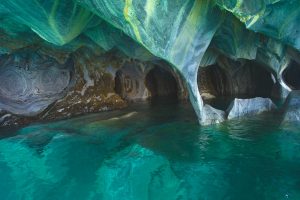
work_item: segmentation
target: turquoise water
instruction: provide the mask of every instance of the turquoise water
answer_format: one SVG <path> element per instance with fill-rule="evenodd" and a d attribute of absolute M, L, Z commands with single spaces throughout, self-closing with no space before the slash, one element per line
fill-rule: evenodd
<path fill-rule="evenodd" d="M 280 118 L 275 115 L 263 116 L 250 119 L 237 120 L 217 125 L 205 127 L 200 127 L 190 105 L 154 105 L 140 104 L 122 111 L 117 111 L 101 114 L 90 115 L 65 121 L 33 125 L 16 130 L 2 130 L 0 142 L 0 200 L 8 200 L 61 200 L 83 200 L 87 199 L 114 200 L 185 200 L 252 199 L 300 199 L 300 124 L 280 125 Z"/>

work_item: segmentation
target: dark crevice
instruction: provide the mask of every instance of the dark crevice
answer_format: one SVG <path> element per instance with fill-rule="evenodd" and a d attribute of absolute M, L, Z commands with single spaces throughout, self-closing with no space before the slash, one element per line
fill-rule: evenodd
<path fill-rule="evenodd" d="M 283 81 L 293 90 L 299 90 L 300 88 L 300 78 L 299 80 L 300 74 L 300 64 L 294 61 L 292 61 L 288 67 L 284 70 L 283 75 Z"/>
<path fill-rule="evenodd" d="M 121 71 L 117 71 L 115 77 L 115 90 L 116 94 L 117 94 L 122 98 L 124 98 L 124 93 L 122 85 L 122 73 Z"/>
<path fill-rule="evenodd" d="M 178 99 L 178 85 L 176 80 L 172 73 L 160 67 L 156 67 L 151 70 L 150 70 L 146 76 L 145 80 L 145 84 L 147 88 L 151 94 L 151 100 L 163 99 L 176 100 Z"/>
<path fill-rule="evenodd" d="M 247 61 L 243 64 L 239 64 L 236 62 L 232 62 L 232 65 L 226 65 L 226 69 L 221 68 L 218 64 L 212 65 L 204 68 L 200 68 L 198 74 L 198 85 L 200 93 L 205 103 L 207 103 L 219 109 L 225 110 L 227 107 L 234 98 L 243 98 L 266 97 L 270 97 L 272 89 L 274 85 L 271 75 L 264 67 L 253 61 Z"/>

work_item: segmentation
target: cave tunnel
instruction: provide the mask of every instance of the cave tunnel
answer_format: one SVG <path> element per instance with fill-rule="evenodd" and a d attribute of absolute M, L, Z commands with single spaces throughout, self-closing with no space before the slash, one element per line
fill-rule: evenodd
<path fill-rule="evenodd" d="M 300 74 L 300 64 L 294 61 L 292 61 L 288 67 L 284 70 L 283 75 L 283 79 L 286 84 L 293 90 L 300 90 L 300 78 L 299 80 Z"/>
<path fill-rule="evenodd" d="M 170 67 L 167 65 L 156 65 L 148 71 L 141 70 L 141 68 L 131 63 L 128 63 L 116 72 L 115 77 L 115 92 L 123 99 L 129 101 L 143 101 L 148 99 L 152 102 L 158 103 L 169 102 L 177 102 L 178 98 L 180 94 L 180 89 L 178 81 L 173 73 L 164 67 Z"/>
<path fill-rule="evenodd" d="M 174 102 L 178 100 L 178 93 L 179 93 L 178 89 L 178 84 L 175 77 L 174 77 L 172 73 L 162 67 L 156 66 L 147 73 L 145 80 L 145 84 L 147 88 L 150 93 L 151 100 L 162 100 L 162 99 Z"/>
<path fill-rule="evenodd" d="M 202 68 L 199 68 L 198 75 L 198 88 L 201 95 L 205 103 L 209 104 L 216 108 L 224 110 L 226 109 L 234 98 L 248 98 L 261 97 L 270 98 L 273 87 L 275 83 L 272 78 L 271 73 L 262 66 L 256 62 L 252 61 L 247 61 L 243 63 L 245 64 L 240 64 L 234 61 L 232 65 L 227 65 L 225 70 L 217 64 L 216 64 Z"/>

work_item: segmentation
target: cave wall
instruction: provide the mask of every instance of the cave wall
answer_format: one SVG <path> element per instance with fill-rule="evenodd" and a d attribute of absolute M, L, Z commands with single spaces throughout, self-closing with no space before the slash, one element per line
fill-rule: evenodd
<path fill-rule="evenodd" d="M 124 99 L 131 101 L 140 100 L 144 100 L 148 98 L 150 94 L 146 87 L 145 82 L 146 70 L 153 68 L 153 64 L 149 64 L 149 66 L 144 66 L 143 63 L 139 63 L 139 62 L 134 61 L 132 62 L 125 62 L 123 66 L 116 72 L 116 76 L 115 79 L 117 84 L 115 87 L 116 92 Z"/>
<path fill-rule="evenodd" d="M 286 84 L 291 90 L 300 90 L 300 78 L 299 80 L 300 74 L 300 64 L 295 61 L 291 61 L 291 62 L 288 66 L 283 72 L 283 80 Z"/>
<path fill-rule="evenodd" d="M 266 70 L 262 65 L 256 62 L 247 60 L 234 61 L 227 58 L 222 58 L 215 64 L 207 67 L 199 68 L 198 75 L 198 84 L 201 95 L 204 99 L 208 99 L 220 97 L 241 97 L 245 98 L 262 97 L 271 97 L 271 93 L 275 84 L 271 72 Z"/>
<path fill-rule="evenodd" d="M 118 51 L 111 51 L 107 53 L 97 53 L 89 48 L 80 48 L 75 53 L 64 54 L 55 49 L 26 48 L 21 51 L 0 57 L 0 76 L 3 80 L 0 84 L 0 126 L 21 125 L 37 121 L 62 119 L 90 113 L 120 109 L 127 107 L 129 103 L 137 101 L 146 101 L 152 97 L 151 89 L 147 84 L 146 77 L 152 74 L 153 70 L 158 71 L 157 75 L 157 88 L 153 91 L 162 96 L 169 92 L 169 87 L 174 88 L 173 83 L 176 85 L 176 96 L 180 99 L 187 99 L 187 91 L 181 78 L 176 73 L 167 63 L 158 61 L 152 62 L 136 60 L 128 57 L 122 54 Z M 171 79 L 173 82 L 166 87 L 164 78 Z"/>
<path fill-rule="evenodd" d="M 54 102 L 66 94 L 66 92 L 71 85 L 74 74 L 74 63 L 69 59 L 64 65 L 60 64 L 55 60 L 47 56 L 38 54 L 34 52 L 22 51 L 11 55 L 4 55 L 0 57 L 0 76 L 1 80 L 0 87 L 0 108 L 9 112 L 20 115 L 29 116 L 37 115 Z"/>
<path fill-rule="evenodd" d="M 127 104 L 121 97 L 116 94 L 114 89 L 115 83 L 114 79 L 115 71 L 123 65 L 124 59 L 108 53 L 100 56 L 90 49 L 84 48 L 80 49 L 73 53 L 69 54 L 62 58 L 60 53 L 52 52 L 52 57 L 48 56 L 52 50 L 51 49 L 40 51 L 35 48 L 33 49 L 24 49 L 20 52 L 15 53 L 2 57 L 0 67 L 1 75 L 5 81 L 1 82 L 0 87 L 1 95 L 0 100 L 1 118 L 0 122 L 2 126 L 13 125 L 22 125 L 30 122 L 53 119 L 59 119 L 81 115 L 82 114 L 124 108 Z M 58 60 L 64 64 L 59 64 Z"/>
<path fill-rule="evenodd" d="M 179 86 L 179 96 L 185 96 L 184 88 L 187 88 L 190 100 L 201 124 L 207 124 L 221 120 L 212 118 L 220 116 L 217 111 L 207 107 L 198 90 L 197 75 L 199 67 L 204 67 L 215 64 L 220 56 L 225 57 L 236 62 L 242 59 L 255 61 L 272 73 L 278 88 L 278 96 L 285 97 L 292 90 L 285 81 L 283 74 L 299 53 L 300 47 L 299 31 L 300 5 L 298 0 L 276 0 L 266 1 L 262 0 L 248 1 L 216 0 L 194 0 L 136 1 L 128 0 L 119 2 L 104 0 L 51 0 L 45 1 L 27 0 L 0 1 L 0 55 L 12 57 L 22 49 L 37 47 L 37 53 L 46 56 L 45 60 L 55 59 L 53 66 L 64 65 L 69 55 L 75 55 L 74 64 L 75 76 L 82 76 L 85 83 L 79 83 L 76 78 L 71 81 L 78 90 L 85 94 L 96 93 L 102 93 L 107 96 L 101 98 L 101 104 L 107 99 L 115 97 L 108 94 L 113 92 L 101 91 L 97 87 L 91 92 L 86 88 L 92 88 L 93 82 L 91 78 L 100 85 L 102 80 L 92 76 L 103 73 L 104 80 L 115 82 L 114 72 L 111 81 L 106 72 L 90 69 L 85 62 L 89 62 L 84 51 L 77 53 L 81 48 L 88 48 L 92 50 L 92 54 L 103 55 L 113 50 L 121 52 L 125 57 L 154 64 L 156 60 L 163 60 L 173 67 L 172 72 L 176 80 L 183 80 L 184 84 L 176 82 Z M 139 69 L 134 70 L 124 69 L 119 72 L 121 85 L 125 85 L 118 96 L 122 99 L 148 98 L 147 88 L 141 80 L 146 77 L 147 71 L 137 65 L 131 64 Z M 55 87 L 54 95 L 40 105 L 20 103 L 24 108 L 29 105 L 33 105 L 36 109 L 35 113 L 39 113 L 49 104 L 53 104 L 64 92 Z M 231 87 L 222 89 L 234 93 L 242 88 Z M 77 101 L 80 95 L 76 94 L 68 95 L 71 101 Z M 31 92 L 40 101 L 48 92 L 39 95 Z M 140 77 L 129 78 L 129 74 L 140 74 Z M 4 89 L 2 94 L 13 96 Z M 96 100 L 91 100 L 92 104 L 97 105 Z M 6 108 L 12 110 L 16 104 Z M 232 71 L 223 67 L 226 73 Z M 116 87 L 109 87 L 111 91 Z M 79 67 L 76 61 L 81 62 Z M 27 73 L 20 72 L 28 77 Z M 3 82 L 3 88 L 7 87 Z M 250 81 L 243 79 L 239 81 Z"/>

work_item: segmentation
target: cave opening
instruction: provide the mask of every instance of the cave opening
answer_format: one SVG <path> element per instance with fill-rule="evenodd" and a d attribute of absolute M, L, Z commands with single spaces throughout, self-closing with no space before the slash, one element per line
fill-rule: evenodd
<path fill-rule="evenodd" d="M 147 73 L 145 80 L 145 84 L 147 88 L 150 93 L 150 100 L 156 102 L 162 101 L 169 102 L 177 102 L 178 100 L 178 95 L 179 91 L 178 84 L 176 80 L 176 79 L 171 72 L 161 67 L 156 66 Z"/>
<path fill-rule="evenodd" d="M 283 79 L 286 84 L 293 90 L 300 90 L 300 78 L 299 80 L 300 74 L 300 64 L 294 61 L 292 61 L 288 67 L 284 70 L 283 75 Z"/>
<path fill-rule="evenodd" d="M 125 97 L 124 92 L 124 90 L 122 84 L 122 71 L 118 70 L 116 73 L 115 78 L 115 90 L 116 94 L 117 94 L 122 98 L 124 98 Z"/>
<path fill-rule="evenodd" d="M 227 108 L 234 98 L 238 98 L 245 99 L 258 97 L 271 98 L 271 93 L 275 83 L 274 82 L 271 73 L 265 69 L 262 65 L 254 61 L 246 61 L 242 64 L 235 61 L 228 63 L 222 67 L 218 64 L 216 64 L 202 68 L 199 68 L 198 75 L 198 88 L 204 103 L 210 104 L 212 106 L 219 109 L 224 110 Z"/>

